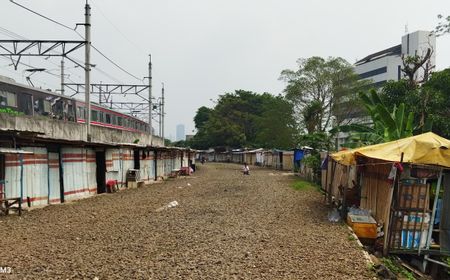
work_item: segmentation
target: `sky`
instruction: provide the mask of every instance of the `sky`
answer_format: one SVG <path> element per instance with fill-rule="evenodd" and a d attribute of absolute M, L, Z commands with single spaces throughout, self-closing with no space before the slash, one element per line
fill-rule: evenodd
<path fill-rule="evenodd" d="M 158 0 L 130 0 L 126 1 L 90 0 L 92 19 L 92 44 L 105 55 L 129 73 L 122 71 L 93 50 L 91 63 L 96 65 L 92 71 L 91 82 L 96 83 L 147 84 L 149 54 L 152 55 L 153 96 L 157 99 L 161 96 L 161 84 L 165 84 L 165 137 L 175 139 L 177 124 L 185 124 L 186 135 L 195 133 L 193 118 L 198 108 L 202 106 L 213 107 L 220 95 L 240 89 L 261 93 L 268 92 L 276 95 L 283 92 L 286 83 L 279 80 L 280 72 L 285 69 L 296 69 L 296 59 L 314 56 L 331 57 L 342 57 L 351 63 L 370 54 L 401 43 L 401 38 L 406 31 L 431 30 L 439 23 L 437 14 L 450 15 L 450 0 L 419 1 L 415 0 L 382 0 L 374 1 L 346 0 L 342 1 L 328 0 L 303 1 L 295 0 Z M 81 40 L 75 32 L 29 12 L 6 0 L 1 0 L 0 39 L 13 39 L 19 37 L 40 40 Z M 13 0 L 68 27 L 84 22 L 84 12 L 85 0 Z M 20 61 L 36 68 L 46 68 L 50 73 L 35 73 L 30 78 L 35 86 L 53 89 L 60 89 L 60 58 L 24 57 Z M 436 38 L 436 70 L 450 67 L 450 34 Z M 9 58 L 0 57 L 0 75 L 7 76 L 26 84 L 27 66 L 21 65 L 15 71 Z M 84 74 L 80 68 L 66 61 L 69 82 L 84 83 Z M 74 58 L 84 61 L 84 50 L 80 49 L 73 54 Z M 142 101 L 128 95 L 120 98 L 124 101 Z M 84 35 L 84 26 L 78 26 L 77 31 Z M 158 131 L 158 124 L 154 122 L 153 127 Z"/>

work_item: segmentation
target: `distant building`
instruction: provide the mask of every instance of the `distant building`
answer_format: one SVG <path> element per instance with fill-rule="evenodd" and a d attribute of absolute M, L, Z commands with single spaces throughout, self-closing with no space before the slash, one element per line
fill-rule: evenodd
<path fill-rule="evenodd" d="M 355 72 L 363 79 L 368 79 L 372 80 L 375 87 L 380 87 L 389 80 L 397 81 L 405 77 L 401 70 L 403 66 L 402 59 L 402 55 L 409 56 L 419 55 L 419 56 L 423 57 L 429 48 L 433 51 L 430 61 L 431 66 L 435 66 L 436 37 L 428 31 L 417 31 L 415 32 L 404 35 L 401 40 L 401 44 L 371 54 L 360 60 L 355 63 Z M 420 80 L 423 78 L 424 70 L 420 68 L 417 73 L 416 80 Z"/>
<path fill-rule="evenodd" d="M 398 81 L 405 77 L 401 70 L 403 66 L 402 56 L 413 56 L 417 55 L 423 58 L 429 49 L 433 50 L 431 55 L 429 69 L 433 69 L 435 65 L 436 43 L 436 38 L 430 31 L 416 31 L 402 36 L 401 40 L 401 44 L 396 45 L 380 51 L 371 54 L 356 62 L 354 66 L 354 71 L 358 74 L 361 79 L 371 80 L 373 87 L 378 88 L 382 87 L 387 81 Z M 364 123 L 371 120 L 367 116 L 363 115 L 361 111 L 356 110 L 351 115 L 344 111 L 336 112 L 336 117 L 347 114 L 344 124 L 355 123 Z M 340 148 L 346 141 L 348 137 L 348 133 L 339 132 L 335 140 L 336 147 Z M 419 69 L 416 74 L 415 80 L 422 81 L 424 74 L 424 69 Z"/>
<path fill-rule="evenodd" d="M 185 126 L 182 124 L 178 124 L 176 127 L 176 141 L 185 140 Z"/>

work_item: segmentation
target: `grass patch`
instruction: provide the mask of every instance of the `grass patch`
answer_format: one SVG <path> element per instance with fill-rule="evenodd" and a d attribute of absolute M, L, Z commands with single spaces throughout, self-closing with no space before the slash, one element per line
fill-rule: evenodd
<path fill-rule="evenodd" d="M 414 280 L 416 279 L 412 273 L 397 263 L 394 259 L 388 257 L 386 258 L 382 258 L 382 261 L 385 266 L 394 273 L 399 276 L 403 276 L 405 278 L 409 280 Z"/>
<path fill-rule="evenodd" d="M 295 180 L 290 186 L 296 190 L 319 190 L 320 188 L 315 184 L 307 181 L 301 180 Z"/>

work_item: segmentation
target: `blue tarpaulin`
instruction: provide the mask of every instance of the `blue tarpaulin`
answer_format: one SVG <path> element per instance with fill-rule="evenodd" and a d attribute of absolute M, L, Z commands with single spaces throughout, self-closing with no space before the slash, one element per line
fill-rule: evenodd
<path fill-rule="evenodd" d="M 304 157 L 304 152 L 305 151 L 296 149 L 295 151 L 294 149 L 294 161 L 299 161 L 303 159 Z"/>

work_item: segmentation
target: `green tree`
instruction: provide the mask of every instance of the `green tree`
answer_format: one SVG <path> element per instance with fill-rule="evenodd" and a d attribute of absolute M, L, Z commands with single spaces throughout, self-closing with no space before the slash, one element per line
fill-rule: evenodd
<path fill-rule="evenodd" d="M 209 120 L 212 109 L 211 109 L 207 107 L 203 106 L 198 109 L 194 118 L 195 128 L 199 129 L 204 126 L 205 123 Z"/>
<path fill-rule="evenodd" d="M 359 110 L 357 106 L 353 106 L 357 99 L 357 94 L 358 89 L 367 84 L 367 81 L 359 81 L 359 76 L 355 74 L 352 65 L 342 58 L 338 58 L 330 57 L 326 59 L 319 57 L 312 57 L 305 59 L 300 59 L 297 61 L 298 69 L 294 70 L 282 70 L 280 79 L 288 83 L 284 91 L 286 98 L 294 104 L 296 112 L 296 119 L 307 129 L 309 133 L 316 132 L 324 132 L 332 125 L 333 115 L 335 124 L 340 124 L 350 116 Z"/>
<path fill-rule="evenodd" d="M 376 91 L 373 89 L 366 93 L 360 93 L 359 96 L 371 119 L 371 122 L 366 124 L 353 124 L 341 126 L 337 128 L 339 131 L 352 133 L 351 141 L 346 145 L 350 147 L 361 146 L 391 141 L 412 136 L 414 127 L 414 113 L 412 112 L 407 113 L 405 109 L 405 104 L 401 102 L 398 108 L 395 104 L 391 112 L 389 109 L 383 102 Z"/>
<path fill-rule="evenodd" d="M 260 94 L 242 90 L 238 90 L 233 93 L 229 93 L 219 96 L 216 105 L 213 109 L 204 108 L 200 108 L 194 118 L 198 131 L 193 140 L 193 147 L 204 149 L 211 147 L 225 146 L 230 147 L 265 147 L 269 148 L 280 147 L 288 147 L 292 145 L 292 141 L 295 130 L 295 123 L 292 117 L 292 105 L 280 96 L 276 97 L 268 93 Z"/>

